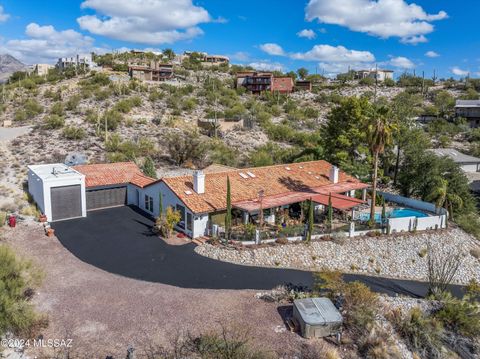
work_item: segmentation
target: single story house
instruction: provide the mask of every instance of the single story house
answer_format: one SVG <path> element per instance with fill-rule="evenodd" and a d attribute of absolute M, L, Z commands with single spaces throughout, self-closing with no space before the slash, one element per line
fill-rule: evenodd
<path fill-rule="evenodd" d="M 439 157 L 447 157 L 451 159 L 460 166 L 463 171 L 467 173 L 471 173 L 480 172 L 480 158 L 464 154 L 454 149 L 448 148 L 439 148 L 437 149 L 431 149 L 432 152 Z"/>
<path fill-rule="evenodd" d="M 29 190 L 42 212 L 46 214 L 49 221 L 86 216 L 87 211 L 121 205 L 135 205 L 154 217 L 159 215 L 161 195 L 164 208 L 171 207 L 180 212 L 181 219 L 176 228 L 192 238 L 211 234 L 214 226 L 223 226 L 226 210 L 227 178 L 231 185 L 231 201 L 233 209 L 240 213 L 244 222 L 259 215 L 262 210 L 266 222 L 275 222 L 275 209 L 284 208 L 311 199 L 317 207 L 325 208 L 331 199 L 333 208 L 347 212 L 365 204 L 366 189 L 370 186 L 340 170 L 324 160 L 242 169 L 234 169 L 222 166 L 212 167 L 205 171 L 196 171 L 191 175 L 167 177 L 158 180 L 145 176 L 133 162 L 84 165 L 69 167 L 61 164 L 33 166 L 29 166 Z M 38 193 L 50 193 L 52 187 L 59 188 L 52 191 L 60 195 L 45 196 Z M 36 177 L 45 178 L 53 182 L 42 185 Z M 354 198 L 357 190 L 363 190 L 363 199 Z M 52 212 L 48 208 L 61 209 Z M 68 208 L 75 204 L 75 210 Z"/>
<path fill-rule="evenodd" d="M 368 70 L 360 70 L 355 72 L 355 78 L 357 79 L 372 78 L 382 82 L 386 80 L 387 79 L 393 80 L 393 75 L 394 71 L 393 70 L 381 69 L 372 69 Z"/>

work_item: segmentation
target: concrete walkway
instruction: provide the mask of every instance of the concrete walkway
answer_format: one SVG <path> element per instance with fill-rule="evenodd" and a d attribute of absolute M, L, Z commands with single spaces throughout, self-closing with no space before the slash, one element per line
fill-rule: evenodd
<path fill-rule="evenodd" d="M 239 265 L 218 261 L 198 255 L 194 250 L 194 244 L 179 246 L 168 245 L 150 232 L 154 222 L 131 207 L 118 207 L 110 209 L 88 212 L 89 217 L 53 223 L 53 227 L 60 242 L 72 253 L 81 260 L 111 273 L 146 281 L 157 282 L 185 288 L 226 289 L 270 289 L 278 285 L 291 283 L 295 285 L 312 286 L 314 280 L 312 272 L 286 269 L 264 268 Z M 402 294 L 414 297 L 425 297 L 428 287 L 426 283 L 386 278 L 346 274 L 345 279 L 349 281 L 358 280 L 369 286 L 372 290 L 390 295 Z M 455 285 L 452 289 L 456 295 L 461 294 L 461 287 Z"/>

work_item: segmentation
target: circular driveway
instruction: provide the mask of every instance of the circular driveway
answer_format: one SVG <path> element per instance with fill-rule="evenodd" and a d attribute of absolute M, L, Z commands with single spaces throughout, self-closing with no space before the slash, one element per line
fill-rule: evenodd
<path fill-rule="evenodd" d="M 109 272 L 131 278 L 186 288 L 223 289 L 271 289 L 278 285 L 287 284 L 312 287 L 314 280 L 312 272 L 296 270 L 245 266 L 218 261 L 199 255 L 194 251 L 195 245 L 189 244 L 178 246 L 169 245 L 152 233 L 153 220 L 148 218 L 141 212 L 132 207 L 126 206 L 89 212 L 87 217 L 53 223 L 56 235 L 63 246 L 81 260 Z M 356 280 L 365 283 L 373 290 L 391 295 L 401 294 L 414 297 L 424 297 L 428 290 L 428 284 L 422 282 L 349 274 L 345 274 L 343 278 L 347 281 Z M 455 296 L 462 296 L 462 286 L 451 286 L 451 290 Z"/>

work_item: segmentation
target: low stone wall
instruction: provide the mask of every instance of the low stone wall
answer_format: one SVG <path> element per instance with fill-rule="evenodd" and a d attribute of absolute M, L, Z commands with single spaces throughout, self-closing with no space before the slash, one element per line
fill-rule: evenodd
<path fill-rule="evenodd" d="M 315 241 L 308 244 L 303 243 L 278 245 L 256 248 L 228 249 L 222 246 L 203 245 L 194 249 L 200 254 L 218 260 L 245 265 L 291 268 L 315 271 L 326 269 L 365 274 L 427 281 L 427 241 L 431 244 L 433 250 L 440 255 L 446 255 L 460 251 L 465 257 L 455 278 L 455 282 L 465 284 L 473 277 L 480 282 L 480 261 L 470 254 L 470 250 L 479 246 L 478 242 L 469 235 L 459 229 L 448 229 L 450 230 L 433 231 L 376 237 L 344 238 L 332 241 Z"/>

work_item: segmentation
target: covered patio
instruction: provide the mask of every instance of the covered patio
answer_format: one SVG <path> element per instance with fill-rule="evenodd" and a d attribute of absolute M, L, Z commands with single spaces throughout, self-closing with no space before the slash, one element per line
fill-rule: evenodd
<path fill-rule="evenodd" d="M 357 189 L 351 189 L 345 193 L 340 193 L 320 191 L 309 191 L 305 192 L 293 191 L 278 195 L 264 196 L 260 192 L 257 199 L 232 203 L 232 207 L 236 213 L 237 225 L 232 232 L 240 232 L 239 238 L 248 227 L 252 238 L 255 230 L 259 230 L 263 239 L 267 239 L 273 236 L 297 237 L 305 235 L 309 201 L 313 201 L 314 211 L 314 233 L 321 234 L 338 227 L 347 227 L 355 216 L 355 210 L 367 205 L 367 200 L 356 198 Z M 330 200 L 333 214 L 333 223 L 326 223 Z M 362 192 L 362 198 L 366 198 L 366 186 L 364 185 L 359 188 Z"/>

